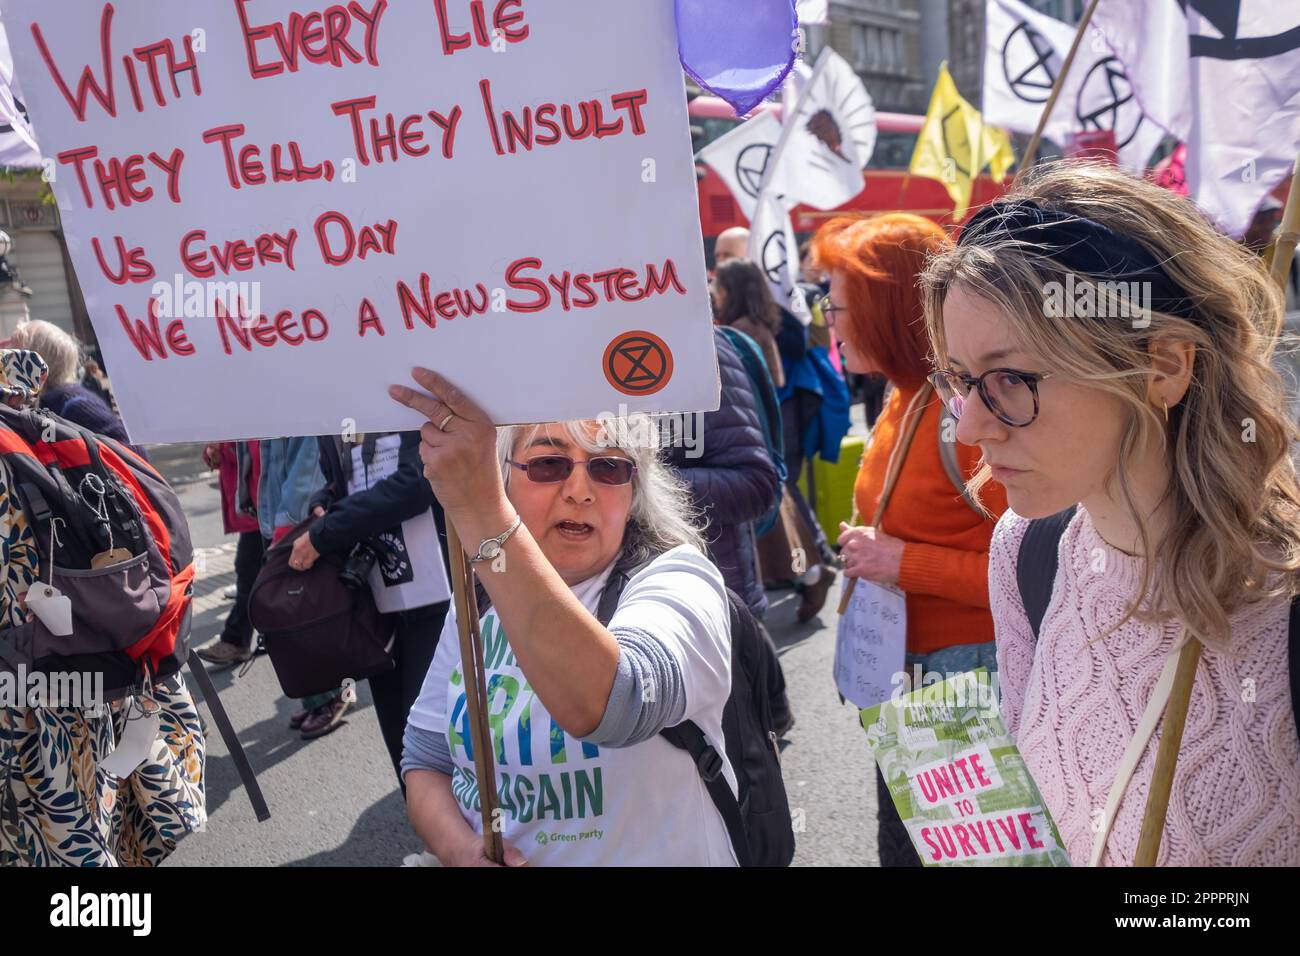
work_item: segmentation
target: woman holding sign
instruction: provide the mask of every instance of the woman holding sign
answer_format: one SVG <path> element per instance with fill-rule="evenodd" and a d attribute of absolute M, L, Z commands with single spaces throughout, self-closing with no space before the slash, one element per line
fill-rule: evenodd
<path fill-rule="evenodd" d="M 468 551 L 491 606 L 481 620 L 488 710 L 506 865 L 736 865 L 727 829 L 690 755 L 660 736 L 660 731 L 692 720 L 721 757 L 719 768 L 734 794 L 737 780 L 723 749 L 722 714 L 731 689 L 730 616 L 722 576 L 706 556 L 688 504 L 690 494 L 648 447 L 624 447 L 596 422 L 498 428 L 464 394 L 433 372 L 416 370 L 416 381 L 440 400 L 397 386 L 392 396 L 430 418 L 422 431 L 425 475 Z M 410 815 L 416 831 L 444 865 L 483 865 L 485 859 L 455 610 L 450 613 L 422 691 L 409 717 L 403 763 Z"/>
<path fill-rule="evenodd" d="M 1176 672 L 1187 642 L 1201 642 L 1157 862 L 1177 866 L 1300 865 L 1300 748 L 1293 695 L 1299 665 L 1294 596 L 1300 589 L 1300 486 L 1289 452 L 1297 437 L 1270 354 L 1282 317 L 1282 297 L 1254 256 L 1214 231 L 1188 200 L 1108 166 L 1074 163 L 1045 167 L 971 219 L 953 249 L 935 259 L 925 275 L 927 320 L 939 368 L 932 380 L 958 421 L 958 440 L 981 446 L 985 464 L 973 487 L 992 477 L 1004 484 L 1011 509 L 997 525 L 990 557 L 991 605 L 996 626 L 1004 716 L 1075 864 L 1133 864 Z"/>
<path fill-rule="evenodd" d="M 892 387 L 863 458 L 855 489 L 856 511 L 871 522 L 862 528 L 843 525 L 839 540 L 846 578 L 897 587 L 906 595 L 905 673 L 893 681 L 904 692 L 936 672 L 944 678 L 980 667 L 995 670 L 993 623 L 988 608 L 988 546 L 997 516 L 1006 507 L 999 491 L 990 487 L 983 511 L 964 498 L 963 483 L 978 468 L 978 450 L 954 442 L 952 423 L 944 421 L 939 400 L 927 381 L 929 348 L 917 281 L 928 257 L 943 252 L 950 244 L 941 226 L 911 214 L 890 214 L 870 220 L 840 218 L 825 225 L 813 242 L 818 266 L 831 274 L 831 290 L 821 309 L 839 342 L 846 370 L 858 374 L 882 373 Z M 878 774 L 879 848 L 882 866 L 920 864 L 883 779 Z M 880 701 L 857 701 L 864 706 Z"/>

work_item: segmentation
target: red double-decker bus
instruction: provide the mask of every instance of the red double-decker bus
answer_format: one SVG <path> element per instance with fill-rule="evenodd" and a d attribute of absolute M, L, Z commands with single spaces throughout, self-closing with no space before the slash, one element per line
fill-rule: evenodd
<path fill-rule="evenodd" d="M 865 188 L 857 197 L 837 209 L 824 211 L 805 206 L 796 207 L 792 215 L 796 232 L 802 237 L 816 231 L 826 220 L 842 214 L 870 215 L 898 211 L 911 212 L 950 225 L 954 204 L 940 181 L 910 175 L 907 170 L 925 117 L 920 115 L 880 112 L 876 114 L 878 131 L 875 149 L 864 173 Z M 704 174 L 698 184 L 702 231 L 710 254 L 716 237 L 727 228 L 749 224 L 724 181 L 710 167 L 699 165 Z M 697 151 L 732 130 L 742 122 L 727 103 L 716 97 L 698 96 L 688 106 L 692 125 L 702 130 L 695 143 Z M 970 206 L 975 209 L 1000 195 L 1009 186 L 1009 178 L 999 185 L 985 173 L 975 181 Z M 764 104 L 758 111 L 772 111 L 779 119 L 782 108 L 777 104 Z"/>

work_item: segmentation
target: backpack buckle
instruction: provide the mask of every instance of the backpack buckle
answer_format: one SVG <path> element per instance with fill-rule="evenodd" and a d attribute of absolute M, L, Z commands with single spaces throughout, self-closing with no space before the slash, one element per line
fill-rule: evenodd
<path fill-rule="evenodd" d="M 710 747 L 697 758 L 697 764 L 701 777 L 708 783 L 714 782 L 722 772 L 723 766 L 722 758 L 715 748 Z"/>

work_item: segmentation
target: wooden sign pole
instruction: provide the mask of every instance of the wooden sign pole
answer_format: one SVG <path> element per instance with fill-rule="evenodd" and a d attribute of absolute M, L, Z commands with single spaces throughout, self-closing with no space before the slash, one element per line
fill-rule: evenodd
<path fill-rule="evenodd" d="M 1024 153 L 1012 187 L 1034 163 L 1044 129 L 1052 113 L 1062 88 L 1064 79 L 1068 74 L 1099 1 L 1091 0 L 1080 21 L 1073 42 L 1057 76 L 1036 128 Z"/>
<path fill-rule="evenodd" d="M 1197 667 L 1202 651 L 1201 642 L 1192 637 L 1180 652 L 1172 688 L 1166 710 L 1147 803 L 1133 866 L 1151 867 L 1156 865 L 1156 859 L 1163 833 L 1174 774 Z"/>
<path fill-rule="evenodd" d="M 457 623 L 471 744 L 477 778 L 477 788 L 482 818 L 484 849 L 488 859 L 499 864 L 504 862 L 503 842 L 497 826 L 495 772 L 492 744 L 486 717 L 487 698 L 484 661 L 473 575 L 455 527 L 448 521 L 447 530 L 453 597 Z"/>
<path fill-rule="evenodd" d="M 1290 188 L 1270 266 L 1272 276 L 1282 290 L 1285 298 L 1287 282 L 1297 245 L 1300 240 L 1300 157 L 1297 158 L 1291 181 Z M 1273 331 L 1271 336 L 1270 353 L 1277 340 L 1280 328 Z"/>

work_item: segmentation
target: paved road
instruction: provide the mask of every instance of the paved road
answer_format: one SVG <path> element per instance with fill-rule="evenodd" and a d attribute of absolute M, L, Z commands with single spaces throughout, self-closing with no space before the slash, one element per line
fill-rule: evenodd
<path fill-rule="evenodd" d="M 256 865 L 339 865 L 392 866 L 420 847 L 405 818 L 403 803 L 382 743 L 367 685 L 358 686 L 358 702 L 338 732 L 309 743 L 287 728 L 288 716 L 297 706 L 282 695 L 269 662 L 263 658 L 242 678 L 230 670 L 214 673 L 214 680 L 272 809 L 272 820 L 258 825 L 224 744 L 213 727 L 208 737 L 208 829 L 183 840 L 167 866 Z M 772 591 L 768 624 L 780 648 L 796 722 L 783 755 L 783 767 L 798 834 L 796 865 L 874 865 L 877 861 L 874 834 L 875 792 L 869 773 L 871 765 L 853 709 L 840 705 L 830 676 L 833 651 L 832 607 L 806 626 L 794 624 L 795 595 Z M 203 468 L 194 445 L 151 449 L 151 456 L 177 488 L 190 521 L 200 567 L 196 589 L 194 632 L 199 645 L 216 636 L 230 606 L 220 592 L 233 581 L 234 539 L 223 537 L 216 477 Z"/>

